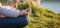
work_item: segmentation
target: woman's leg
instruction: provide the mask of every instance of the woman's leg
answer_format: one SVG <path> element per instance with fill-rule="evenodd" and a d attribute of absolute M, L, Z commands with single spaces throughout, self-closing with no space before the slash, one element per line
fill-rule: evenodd
<path fill-rule="evenodd" d="M 19 16 L 18 19 L 19 17 L 18 22 L 17 28 L 18 26 L 18 28 L 22 28 L 26 26 L 27 25 L 29 21 L 27 17 L 28 16 Z"/>
<path fill-rule="evenodd" d="M 27 17 L 25 16 L 20 16 L 16 18 L 11 18 L 7 17 L 0 19 L 0 28 L 21 28 L 27 25 L 28 23 Z"/>

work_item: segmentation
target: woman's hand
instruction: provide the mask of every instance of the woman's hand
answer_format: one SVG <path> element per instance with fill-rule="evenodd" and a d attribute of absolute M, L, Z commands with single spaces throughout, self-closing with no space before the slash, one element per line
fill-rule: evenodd
<path fill-rule="evenodd" d="M 0 18 L 6 17 L 4 15 L 0 14 Z"/>
<path fill-rule="evenodd" d="M 31 12 L 31 8 L 27 8 L 27 9 L 21 11 L 20 14 L 21 15 L 29 15 L 27 14 Z"/>

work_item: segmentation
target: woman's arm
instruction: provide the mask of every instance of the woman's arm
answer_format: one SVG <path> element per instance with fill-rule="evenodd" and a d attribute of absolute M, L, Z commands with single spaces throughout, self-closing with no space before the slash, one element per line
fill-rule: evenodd
<path fill-rule="evenodd" d="M 16 10 L 12 9 L 9 9 L 9 7 L 7 8 L 3 6 L 0 6 L 0 14 L 3 14 L 4 16 L 11 17 L 18 17 L 20 12 Z"/>
<path fill-rule="evenodd" d="M 28 14 L 31 10 L 32 9 L 28 8 L 24 10 L 23 10 L 20 12 L 17 10 L 9 8 L 3 7 L 5 6 L 0 6 L 0 14 L 1 14 L 8 17 L 15 17 L 22 16 L 26 15 L 24 16 L 28 15 Z"/>

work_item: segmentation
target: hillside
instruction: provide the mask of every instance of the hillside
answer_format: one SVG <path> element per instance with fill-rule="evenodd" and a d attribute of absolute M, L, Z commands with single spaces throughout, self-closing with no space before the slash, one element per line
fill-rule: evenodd
<path fill-rule="evenodd" d="M 30 6 L 32 11 L 28 16 L 30 20 L 30 23 L 25 27 L 28 28 L 60 28 L 60 15 L 59 15 L 56 13 L 50 10 L 48 10 L 45 8 L 41 7 L 38 5 L 34 3 L 29 2 L 31 3 L 27 2 L 26 7 L 25 5 L 26 9 L 28 6 L 27 5 L 29 5 Z M 17 7 L 19 8 L 17 9 L 22 9 L 22 6 L 21 8 Z M 20 4 L 20 6 L 21 6 L 21 5 Z"/>

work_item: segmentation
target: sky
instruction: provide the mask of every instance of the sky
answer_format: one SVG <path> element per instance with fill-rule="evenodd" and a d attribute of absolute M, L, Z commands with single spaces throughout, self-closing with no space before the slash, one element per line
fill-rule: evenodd
<path fill-rule="evenodd" d="M 58 1 L 53 2 L 55 1 L 42 1 L 41 3 L 42 7 L 48 8 L 53 11 L 57 13 L 60 13 L 60 2 Z"/>

